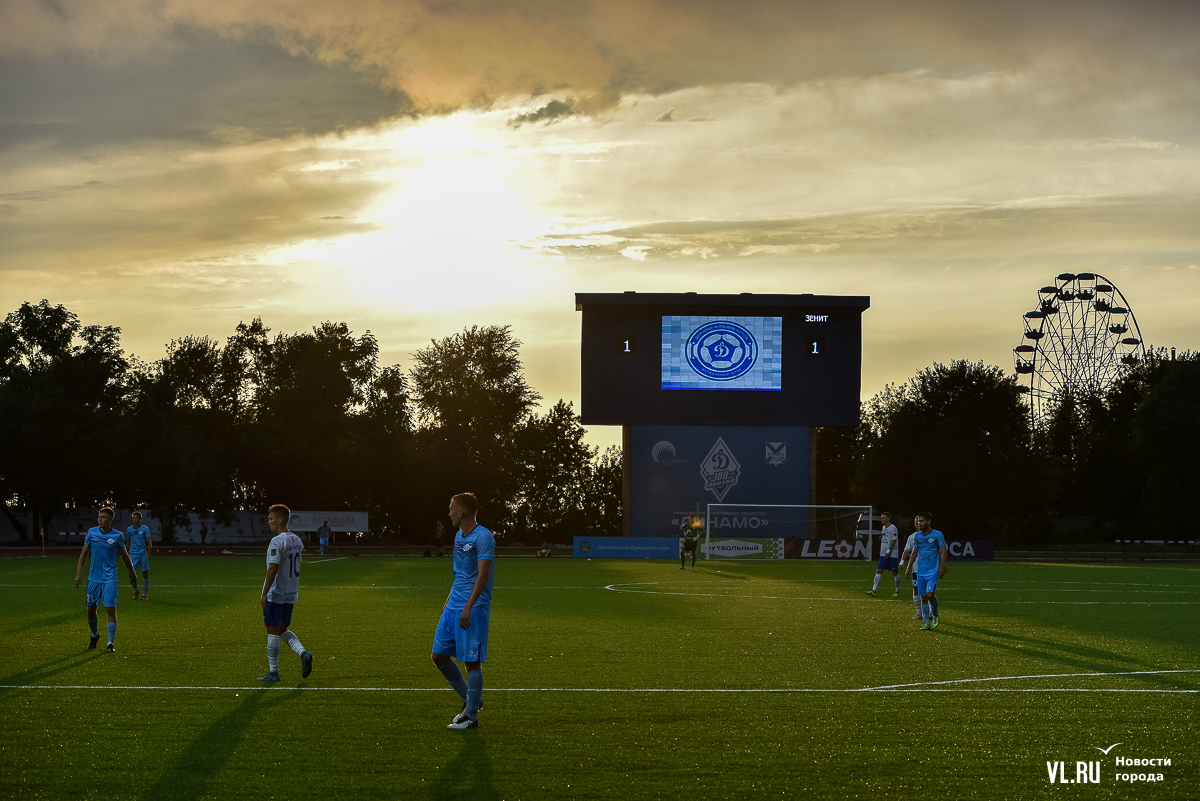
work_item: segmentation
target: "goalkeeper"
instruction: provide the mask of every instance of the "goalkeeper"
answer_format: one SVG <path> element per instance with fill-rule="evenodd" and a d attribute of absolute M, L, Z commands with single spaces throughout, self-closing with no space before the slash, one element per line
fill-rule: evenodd
<path fill-rule="evenodd" d="M 694 570 L 699 537 L 704 534 L 704 524 L 696 519 L 696 515 L 689 515 L 688 521 L 681 526 L 682 537 L 679 552 L 681 563 L 679 570 L 684 570 L 686 555 L 691 553 L 691 569 Z"/>

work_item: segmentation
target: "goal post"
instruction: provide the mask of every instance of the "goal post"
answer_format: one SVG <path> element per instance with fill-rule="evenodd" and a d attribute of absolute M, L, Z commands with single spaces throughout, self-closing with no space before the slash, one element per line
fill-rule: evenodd
<path fill-rule="evenodd" d="M 705 539 L 702 550 L 706 559 L 785 559 L 789 540 L 812 540 L 821 543 L 820 548 L 830 548 L 829 556 L 835 556 L 871 560 L 873 538 L 876 533 L 874 511 L 872 505 L 827 505 L 727 504 L 707 504 L 704 521 Z M 808 545 L 802 543 L 805 556 L 818 554 L 808 552 Z"/>

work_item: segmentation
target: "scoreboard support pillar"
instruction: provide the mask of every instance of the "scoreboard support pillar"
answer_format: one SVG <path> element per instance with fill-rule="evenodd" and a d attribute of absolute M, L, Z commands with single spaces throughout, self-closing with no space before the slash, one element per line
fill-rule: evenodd
<path fill-rule="evenodd" d="M 675 426 L 635 425 L 623 427 L 623 521 L 629 536 L 644 537 L 676 536 L 691 514 L 702 516 L 709 503 L 807 506 L 812 498 L 811 469 L 811 431 L 810 427 L 738 426 Z M 752 531 L 721 532 L 753 537 Z M 764 530 L 756 536 L 770 536 Z"/>
<path fill-rule="evenodd" d="M 623 513 L 622 528 L 622 535 L 627 537 L 632 535 L 632 507 L 631 503 L 632 489 L 632 469 L 631 464 L 632 442 L 632 427 L 625 424 L 622 428 L 622 509 Z"/>

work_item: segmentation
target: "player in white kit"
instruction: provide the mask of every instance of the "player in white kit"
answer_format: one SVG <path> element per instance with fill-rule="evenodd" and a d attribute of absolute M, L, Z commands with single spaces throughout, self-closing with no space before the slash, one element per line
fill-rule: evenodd
<path fill-rule="evenodd" d="M 277 504 L 270 507 L 268 514 L 268 525 L 274 536 L 268 547 L 267 570 L 260 601 L 267 633 L 269 672 L 257 680 L 265 682 L 278 682 L 280 678 L 278 671 L 280 640 L 285 642 L 300 656 L 302 667 L 302 678 L 308 677 L 312 669 L 313 655 L 305 650 L 294 633 L 289 630 L 294 605 L 298 599 L 299 574 L 303 545 L 299 537 L 287 530 L 291 513 L 287 505 Z"/>
<path fill-rule="evenodd" d="M 921 598 L 918 592 L 916 567 L 918 559 L 915 543 L 917 532 L 914 531 L 907 540 L 898 566 L 904 569 L 906 562 L 911 560 L 912 582 L 912 600 L 915 610 L 912 620 L 918 620 L 923 619 Z M 906 570 L 906 575 L 910 571 Z"/>
<path fill-rule="evenodd" d="M 882 528 L 879 559 L 872 589 L 866 592 L 871 596 L 875 596 L 885 569 L 892 571 L 895 585 L 894 597 L 898 597 L 900 588 L 898 556 L 898 530 L 891 522 L 891 515 L 887 512 L 881 512 L 880 520 Z"/>

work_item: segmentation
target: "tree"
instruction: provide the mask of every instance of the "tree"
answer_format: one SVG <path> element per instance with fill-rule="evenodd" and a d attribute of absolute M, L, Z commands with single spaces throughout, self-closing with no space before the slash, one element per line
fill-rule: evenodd
<path fill-rule="evenodd" d="M 151 365 L 136 365 L 129 383 L 123 429 L 127 452 L 127 481 L 120 498 L 129 506 L 146 505 L 162 523 L 164 539 L 173 541 L 175 526 L 185 524 L 191 511 L 213 512 L 226 519 L 232 510 L 238 508 L 235 481 L 238 454 L 237 407 L 226 394 L 225 362 L 220 344 L 207 337 L 187 336 L 168 343 L 166 357 Z"/>
<path fill-rule="evenodd" d="M 420 428 L 413 442 L 421 464 L 419 526 L 432 530 L 434 522 L 444 517 L 447 500 L 455 492 L 474 491 L 495 522 L 512 523 L 521 480 L 515 437 L 540 397 L 525 381 L 519 356 L 520 342 L 513 337 L 510 326 L 472 327 L 416 351 L 409 379 Z"/>
<path fill-rule="evenodd" d="M 1174 531 L 1191 525 L 1186 522 L 1200 505 L 1200 470 L 1196 458 L 1200 451 L 1200 363 L 1194 354 L 1185 354 L 1181 360 L 1161 363 L 1134 417 L 1132 427 L 1132 452 L 1145 480 L 1141 519 L 1150 525 L 1158 536 L 1170 537 Z M 1126 475 L 1112 475 L 1113 484 L 1126 480 Z"/>
<path fill-rule="evenodd" d="M 546 539 L 562 539 L 583 531 L 589 518 L 589 492 L 597 449 L 587 446 L 583 440 L 585 431 L 571 404 L 560 399 L 544 416 L 531 415 L 515 433 L 516 452 L 520 461 L 520 488 L 514 503 L 527 510 L 525 521 L 529 537 L 534 541 Z"/>
<path fill-rule="evenodd" d="M 948 365 L 936 364 L 921 371 L 904 386 L 887 388 L 868 404 L 864 417 L 866 445 L 855 485 L 874 505 L 913 512 L 926 508 L 935 514 L 935 526 L 956 537 L 1019 538 L 1040 530 L 1045 521 L 1045 500 L 1029 488 L 1040 486 L 1040 468 L 1033 454 L 1028 416 L 1014 380 L 995 367 L 958 360 Z"/>
<path fill-rule="evenodd" d="M 121 482 L 119 461 L 110 454 L 117 425 L 128 365 L 120 346 L 120 328 L 109 326 L 83 326 L 76 315 L 60 305 L 51 306 L 45 298 L 38 304 L 23 303 L 0 323 L 0 496 L 3 512 L 24 539 L 42 529 L 49 529 L 52 518 L 65 508 L 111 501 Z M 29 512 L 33 531 L 27 531 L 17 514 Z"/>

